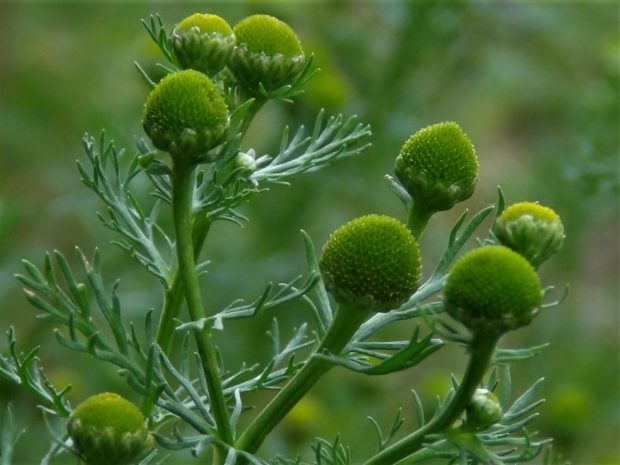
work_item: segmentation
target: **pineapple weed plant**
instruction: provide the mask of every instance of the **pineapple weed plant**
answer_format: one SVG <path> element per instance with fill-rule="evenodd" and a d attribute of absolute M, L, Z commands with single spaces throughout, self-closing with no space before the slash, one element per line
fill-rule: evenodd
<path fill-rule="evenodd" d="M 564 237 L 562 223 L 553 210 L 529 201 L 506 206 L 500 189 L 498 202 L 467 219 L 465 211 L 449 233 L 445 250 L 437 265 L 423 264 L 428 278 L 422 282 L 422 260 L 417 241 L 432 215 L 450 209 L 473 194 L 478 175 L 478 160 L 471 141 L 454 121 L 431 125 L 408 137 L 395 161 L 395 177 L 386 176 L 387 185 L 407 209 L 407 222 L 374 213 L 348 222 L 333 233 L 317 258 L 312 240 L 303 232 L 308 269 L 305 275 L 275 286 L 269 285 L 251 304 L 236 300 L 224 309 L 212 310 L 203 301 L 200 282 L 208 264 L 201 261 L 204 243 L 214 222 L 229 221 L 242 224 L 247 220 L 237 209 L 273 183 L 287 183 L 295 174 L 317 171 L 342 158 L 356 155 L 370 147 L 370 128 L 352 118 L 318 116 L 311 134 L 284 128 L 278 153 L 258 156 L 254 150 L 240 151 L 246 130 L 269 99 L 291 103 L 316 72 L 291 27 L 272 16 L 252 15 L 231 28 L 225 20 L 212 14 L 196 14 L 182 20 L 169 34 L 158 15 L 143 24 L 166 58 L 165 77 L 156 84 L 138 64 L 138 70 L 151 89 L 143 109 L 143 127 L 150 141 L 138 138 L 136 155 L 129 157 L 104 138 L 84 137 L 87 164 L 77 163 L 83 183 L 107 206 L 98 219 L 118 236 L 115 242 L 155 277 L 164 290 L 160 312 L 149 311 L 141 321 L 125 321 L 117 285 L 105 282 L 97 249 L 90 258 L 77 247 L 78 270 L 57 250 L 47 255 L 41 269 L 25 260 L 25 274 L 18 275 L 28 301 L 55 327 L 57 341 L 67 349 L 88 354 L 98 362 L 115 365 L 135 393 L 136 405 L 114 393 L 100 392 L 73 408 L 65 398 L 68 388 L 57 390 L 41 369 L 37 348 L 25 353 L 17 349 L 15 330 L 8 330 L 8 347 L 0 359 L 1 376 L 35 396 L 51 436 L 51 447 L 41 463 L 66 462 L 93 465 L 164 464 L 168 450 L 186 450 L 188 459 L 207 464 L 305 464 L 300 457 L 263 457 L 260 447 L 278 424 L 323 376 L 333 368 L 353 370 L 361 376 L 384 376 L 414 367 L 449 343 L 459 345 L 469 356 L 461 381 L 454 377 L 452 389 L 437 400 L 435 411 L 428 416 L 416 391 L 412 391 L 417 426 L 398 413 L 388 426 L 369 418 L 377 437 L 378 448 L 369 458 L 352 454 L 342 438 L 318 439 L 312 447 L 314 465 L 379 465 L 423 463 L 497 464 L 527 462 L 540 455 L 551 464 L 550 442 L 527 429 L 542 401 L 535 396 L 541 380 L 519 396 L 512 393 L 509 364 L 533 357 L 543 348 L 505 349 L 497 345 L 504 333 L 530 324 L 538 311 L 557 305 L 546 297 L 550 288 L 542 288 L 536 269 L 561 247 Z M 274 312 L 288 302 L 313 316 L 283 341 L 275 317 L 269 334 L 273 348 L 272 358 L 254 366 L 230 367 L 214 342 L 214 333 L 225 331 L 230 320 L 248 320 L 263 312 Z M 18 437 L 8 408 L 4 416 L 1 450 L 2 465 L 11 463 L 11 452 Z M 384 340 L 376 336 L 381 329 L 405 320 L 419 321 L 409 340 Z M 155 200 L 146 208 L 132 193 L 132 180 L 140 176 L 149 178 Z M 457 259 L 463 248 L 494 210 L 492 226 L 477 239 L 476 248 Z M 263 389 L 274 395 L 262 410 L 251 406 L 247 395 Z M 167 230 L 160 219 L 171 214 L 175 230 Z"/>

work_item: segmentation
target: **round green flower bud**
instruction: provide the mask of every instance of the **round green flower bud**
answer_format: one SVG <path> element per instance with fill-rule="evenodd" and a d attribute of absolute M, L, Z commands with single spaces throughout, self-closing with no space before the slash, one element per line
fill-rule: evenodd
<path fill-rule="evenodd" d="M 78 453 L 87 465 L 128 465 L 143 456 L 153 445 L 153 440 L 148 431 L 144 417 L 136 406 L 115 393 L 102 393 L 90 397 L 77 407 L 71 415 L 68 424 L 68 432 Z"/>
<path fill-rule="evenodd" d="M 230 60 L 229 66 L 237 78 L 247 89 L 251 94 L 257 94 L 261 84 L 268 93 L 285 85 L 292 84 L 302 71 L 305 64 L 305 57 L 300 43 L 294 31 L 285 23 L 274 17 L 267 15 L 252 15 L 242 20 L 234 27 L 237 43 Z"/>
<path fill-rule="evenodd" d="M 468 198 L 473 194 L 477 180 L 478 172 L 478 162 L 474 148 L 470 140 L 458 124 L 451 122 L 445 122 L 425 127 L 408 138 L 395 162 L 395 174 L 414 200 L 421 203 L 430 211 L 441 211 L 450 209 L 453 205 Z"/>
<path fill-rule="evenodd" d="M 369 215 L 355 219 L 333 232 L 324 247 L 320 265 L 326 288 L 332 293 L 336 301 L 345 305 L 373 311 L 387 311 L 398 307 L 407 300 L 418 287 L 421 269 L 420 251 L 417 242 L 408 229 L 396 219 L 379 215 Z"/>
<path fill-rule="evenodd" d="M 157 148 L 169 152 L 174 159 L 185 159 L 194 161 L 199 157 L 223 142 L 227 134 L 229 123 L 229 117 L 227 105 L 213 82 L 204 74 L 194 70 L 186 70 L 170 74 L 162 79 L 149 95 L 144 107 L 143 118 L 143 127 Z"/>
<path fill-rule="evenodd" d="M 172 34 L 172 43 L 176 57 L 183 68 L 190 68 L 204 73 L 213 76 L 224 67 L 232 53 L 235 43 L 235 37 L 231 28 L 225 20 L 215 14 L 202 14 L 196 13 L 186 18 L 177 24 Z"/>
<path fill-rule="evenodd" d="M 561 249 L 564 241 L 564 229 L 560 217 L 551 209 L 532 202 L 521 202 L 512 205 L 505 209 L 497 220 L 493 231 L 499 242 L 524 256 L 533 266 L 537 267 Z"/>
<path fill-rule="evenodd" d="M 461 322 L 473 332 L 481 331 L 499 334 L 528 324 L 536 314 L 541 303 L 542 294 L 539 278 L 531 264 L 520 255 L 504 246 L 490 245 L 474 249 L 457 261 L 450 272 L 444 291 L 446 308 L 450 315 Z"/>
<path fill-rule="evenodd" d="M 486 389 L 478 388 L 474 394 L 469 405 L 466 409 L 466 425 L 475 430 L 484 430 L 497 423 L 503 418 L 503 410 L 497 396 L 493 393 Z"/>

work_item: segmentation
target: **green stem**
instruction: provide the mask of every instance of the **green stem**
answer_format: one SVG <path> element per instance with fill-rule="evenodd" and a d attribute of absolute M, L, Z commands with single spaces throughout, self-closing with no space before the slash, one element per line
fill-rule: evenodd
<path fill-rule="evenodd" d="M 314 356 L 314 354 L 328 352 L 338 355 L 344 348 L 360 325 L 367 317 L 368 313 L 359 309 L 340 306 L 329 329 L 315 351 L 302 368 L 254 420 L 239 438 L 235 445 L 237 449 L 252 453 L 256 452 L 266 437 L 299 401 L 333 365 L 328 361 Z"/>
<path fill-rule="evenodd" d="M 177 270 L 171 286 L 164 292 L 164 303 L 157 330 L 156 341 L 159 346 L 164 353 L 169 356 L 171 350 L 175 332 L 175 320 L 179 314 L 185 297 L 184 295 L 180 271 L 181 270 Z M 211 223 L 206 215 L 202 215 L 194 219 L 193 228 L 193 237 L 194 259 L 197 260 L 206 239 Z M 156 401 L 152 396 L 146 396 L 142 398 L 141 410 L 145 417 L 150 417 Z"/>
<path fill-rule="evenodd" d="M 184 297 L 180 270 L 177 270 L 171 286 L 166 292 L 164 298 L 164 304 L 161 315 L 156 338 L 158 344 L 164 353 L 168 355 L 171 349 L 174 333 L 174 319 L 178 317 Z M 210 229 L 211 222 L 206 215 L 201 215 L 195 218 L 193 226 L 193 237 L 194 261 L 198 258 Z M 243 136 L 247 131 L 255 116 L 267 100 L 258 98 L 251 105 L 239 127 L 238 131 Z"/>
<path fill-rule="evenodd" d="M 198 278 L 195 269 L 192 224 L 192 205 L 194 186 L 193 176 L 194 168 L 190 163 L 174 162 L 172 187 L 173 193 L 173 211 L 176 234 L 176 246 L 181 280 L 191 320 L 197 321 L 205 317 L 200 291 Z M 226 403 L 222 387 L 215 347 L 211 337 L 210 327 L 206 326 L 202 329 L 194 328 L 194 334 L 206 381 L 211 409 L 220 437 L 224 443 L 233 444 L 234 440 Z"/>
<path fill-rule="evenodd" d="M 408 226 L 411 231 L 416 239 L 419 239 L 427 224 L 434 212 L 419 202 L 413 200 L 409 212 Z"/>
<path fill-rule="evenodd" d="M 161 315 L 156 338 L 157 343 L 165 354 L 169 355 L 171 349 L 175 331 L 175 325 L 174 321 L 179 315 L 184 298 L 180 268 L 176 273 L 171 286 L 165 293 L 163 310 Z M 200 215 L 194 219 L 193 228 L 193 240 L 194 260 L 197 260 L 212 224 L 206 215 Z"/>
<path fill-rule="evenodd" d="M 267 99 L 260 97 L 255 97 L 255 99 L 250 106 L 247 111 L 244 118 L 239 127 L 238 132 L 244 135 L 247 131 L 249 127 L 255 116 L 267 101 Z"/>
<path fill-rule="evenodd" d="M 492 334 L 475 334 L 470 345 L 471 352 L 467 368 L 462 381 L 448 405 L 428 423 L 413 433 L 387 448 L 363 464 L 366 465 L 392 465 L 416 452 L 422 445 L 429 434 L 438 433 L 453 425 L 463 413 L 475 391 L 478 387 L 489 365 L 498 339 L 498 335 Z"/>

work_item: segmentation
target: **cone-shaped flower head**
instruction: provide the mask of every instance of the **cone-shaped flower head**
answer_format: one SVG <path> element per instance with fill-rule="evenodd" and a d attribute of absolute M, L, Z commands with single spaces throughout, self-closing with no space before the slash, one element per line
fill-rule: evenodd
<path fill-rule="evenodd" d="M 237 44 L 230 60 L 229 66 L 237 78 L 247 89 L 250 93 L 257 94 L 261 83 L 268 93 L 288 84 L 292 84 L 304 68 L 305 58 L 301 45 L 294 31 L 285 23 L 274 17 L 267 15 L 253 15 L 244 19 L 234 26 L 234 30 Z"/>
<path fill-rule="evenodd" d="M 175 54 L 182 67 L 186 69 L 190 68 L 212 76 L 222 69 L 229 59 L 235 44 L 235 38 L 232 29 L 224 19 L 214 14 L 204 14 L 196 13 L 179 22 L 172 33 L 172 41 Z"/>
<path fill-rule="evenodd" d="M 157 148 L 169 152 L 174 159 L 183 158 L 193 160 L 223 142 L 228 130 L 229 118 L 227 105 L 213 82 L 204 74 L 194 70 L 186 70 L 170 74 L 161 80 L 148 96 L 143 112 L 143 127 Z"/>
<path fill-rule="evenodd" d="M 506 247 L 489 245 L 474 249 L 457 261 L 450 272 L 444 291 L 447 311 L 454 318 L 460 321 L 473 332 L 481 331 L 499 334 L 528 324 L 536 314 L 541 303 L 541 288 L 537 273 L 528 261 L 520 255 Z"/>
<path fill-rule="evenodd" d="M 524 256 L 533 266 L 537 267 L 561 249 L 565 238 L 563 225 L 559 216 L 551 209 L 533 202 L 519 202 L 511 205 L 504 210 L 497 220 L 493 231 L 498 240 L 504 245 Z"/>
<path fill-rule="evenodd" d="M 419 247 L 415 239 L 407 228 L 397 220 L 387 216 L 375 215 L 367 215 L 356 219 L 344 225 L 332 233 L 324 247 L 320 265 L 326 287 L 338 302 L 344 305 L 372 311 L 387 311 L 398 307 L 408 299 L 417 288 L 420 279 L 421 263 Z"/>
<path fill-rule="evenodd" d="M 395 164 L 395 174 L 415 201 L 422 204 L 430 211 L 441 211 L 450 209 L 453 205 L 470 197 L 474 191 L 478 174 L 478 162 L 474 148 L 470 140 L 458 124 L 451 122 L 443 122 L 422 129 L 409 137 L 403 146 Z"/>
<path fill-rule="evenodd" d="M 145 418 L 135 405 L 115 393 L 101 393 L 88 398 L 73 411 L 68 423 L 68 432 L 73 441 L 75 448 L 87 465 L 127 465 L 134 462 L 146 453 L 154 444 L 146 426 Z"/>
<path fill-rule="evenodd" d="M 475 391 L 470 403 L 466 409 L 466 424 L 471 428 L 475 430 L 484 430 L 501 420 L 503 416 L 503 410 L 499 401 L 496 395 L 487 389 L 480 388 Z"/>

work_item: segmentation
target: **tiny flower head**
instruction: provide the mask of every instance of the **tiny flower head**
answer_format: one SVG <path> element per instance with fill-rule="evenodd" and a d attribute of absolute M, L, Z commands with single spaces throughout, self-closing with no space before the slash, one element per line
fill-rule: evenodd
<path fill-rule="evenodd" d="M 480 247 L 466 254 L 454 264 L 451 270 L 444 290 L 446 309 L 451 316 L 460 321 L 473 332 L 481 331 L 499 334 L 529 324 L 540 306 L 542 296 L 540 282 L 536 272 L 529 262 L 520 255 L 505 246 L 489 245 Z"/>
<path fill-rule="evenodd" d="M 196 13 L 179 22 L 172 33 L 172 42 L 175 54 L 181 65 L 184 69 L 193 69 L 212 76 L 221 70 L 226 64 L 233 50 L 235 43 L 235 37 L 231 27 L 223 18 L 213 14 L 204 14 Z"/>
<path fill-rule="evenodd" d="M 565 237 L 563 225 L 557 213 L 551 209 L 533 202 L 522 202 L 513 204 L 506 208 L 498 218 L 493 231 L 499 242 L 524 256 L 533 266 L 537 267 L 561 249 Z"/>
<path fill-rule="evenodd" d="M 174 159 L 183 158 L 193 160 L 223 142 L 228 130 L 229 120 L 228 108 L 222 96 L 213 82 L 204 74 L 194 70 L 186 70 L 170 74 L 161 80 L 148 96 L 143 112 L 143 127 L 157 148 L 169 152 Z"/>
<path fill-rule="evenodd" d="M 355 219 L 336 230 L 330 237 L 324 247 L 320 265 L 326 287 L 338 302 L 345 305 L 375 311 L 387 311 L 398 307 L 407 300 L 418 287 L 421 268 L 420 252 L 416 240 L 405 226 L 395 219 L 379 215 L 369 215 Z"/>
<path fill-rule="evenodd" d="M 450 209 L 453 205 L 468 198 L 473 194 L 478 174 L 478 162 L 474 148 L 470 140 L 458 124 L 451 122 L 445 122 L 425 127 L 408 138 L 395 162 L 395 173 L 400 181 L 416 202 L 420 202 L 428 211 L 441 211 Z"/>
<path fill-rule="evenodd" d="M 260 85 L 269 92 L 288 84 L 292 84 L 302 71 L 305 63 L 305 59 L 302 47 L 294 31 L 284 22 L 272 16 L 266 15 L 252 15 L 239 22 L 234 28 L 237 44 L 230 61 L 230 67 L 237 78 L 250 92 L 257 93 Z"/>
<path fill-rule="evenodd" d="M 135 405 L 115 393 L 100 393 L 87 399 L 77 407 L 71 415 L 68 424 L 68 432 L 73 441 L 74 447 L 87 465 L 127 465 L 134 462 L 145 454 L 154 444 L 147 428 L 145 418 Z"/>
<path fill-rule="evenodd" d="M 503 416 L 503 410 L 497 396 L 492 392 L 486 389 L 478 388 L 475 392 L 469 404 L 466 409 L 466 424 L 471 428 L 475 430 L 484 430 L 500 421 Z"/>

